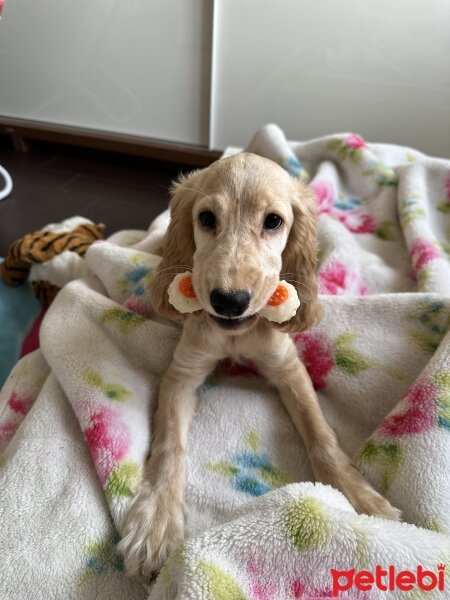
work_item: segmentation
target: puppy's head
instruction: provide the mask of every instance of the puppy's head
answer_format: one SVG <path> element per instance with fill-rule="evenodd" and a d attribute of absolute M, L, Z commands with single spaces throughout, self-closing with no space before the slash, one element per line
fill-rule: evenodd
<path fill-rule="evenodd" d="M 258 312 L 264 307 L 281 279 L 287 280 L 296 287 L 301 303 L 296 315 L 289 321 L 275 326 L 285 331 L 300 331 L 313 325 L 318 317 L 316 269 L 316 225 L 314 195 L 308 187 L 293 179 L 276 163 L 253 154 L 244 153 L 215 162 L 209 167 L 182 178 L 173 188 L 170 205 L 171 215 L 162 262 L 152 283 L 150 291 L 154 306 L 162 316 L 179 321 L 187 317 L 176 311 L 168 301 L 167 289 L 176 274 L 188 270 L 192 270 L 194 287 L 199 301 L 211 320 L 224 329 L 234 332 L 243 331 L 255 324 Z"/>

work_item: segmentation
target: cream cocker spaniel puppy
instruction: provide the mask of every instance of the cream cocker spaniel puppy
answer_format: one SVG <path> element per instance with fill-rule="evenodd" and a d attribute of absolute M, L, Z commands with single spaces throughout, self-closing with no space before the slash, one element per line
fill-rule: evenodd
<path fill-rule="evenodd" d="M 173 546 L 183 538 L 184 526 L 183 492 L 185 479 L 185 455 L 189 429 L 197 404 L 197 389 L 220 360 L 226 357 L 252 360 L 279 391 L 280 398 L 304 442 L 316 480 L 341 490 L 358 512 L 396 519 L 400 514 L 365 481 L 339 446 L 334 432 L 325 420 L 309 376 L 288 333 L 308 329 L 316 323 L 320 314 L 318 303 L 315 202 L 313 192 L 272 161 L 250 153 L 243 153 L 221 160 L 182 179 L 174 187 L 170 204 L 171 220 L 166 236 L 162 261 L 149 289 L 155 310 L 163 317 L 183 322 L 183 331 L 172 362 L 161 381 L 157 408 L 153 419 L 151 448 L 140 487 L 127 516 L 119 549 L 123 553 L 127 572 L 145 581 L 157 571 Z M 296 315 L 285 323 L 277 324 L 260 317 L 258 313 L 267 303 L 281 278 L 296 286 L 301 303 Z M 176 274 L 187 270 L 192 271 L 194 289 L 203 310 L 188 315 L 178 313 L 168 301 L 168 287 Z"/>

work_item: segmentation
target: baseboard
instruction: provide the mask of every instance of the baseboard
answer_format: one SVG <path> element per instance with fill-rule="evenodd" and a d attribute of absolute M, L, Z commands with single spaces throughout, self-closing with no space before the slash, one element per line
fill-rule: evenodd
<path fill-rule="evenodd" d="M 199 146 L 165 142 L 160 140 L 135 136 L 54 124 L 4 117 L 0 117 L 0 134 L 11 136 L 14 147 L 17 151 L 26 152 L 34 140 L 84 147 L 99 150 L 122 153 L 167 162 L 173 162 L 187 165 L 203 167 L 209 165 L 221 156 L 221 152 L 209 150 Z"/>

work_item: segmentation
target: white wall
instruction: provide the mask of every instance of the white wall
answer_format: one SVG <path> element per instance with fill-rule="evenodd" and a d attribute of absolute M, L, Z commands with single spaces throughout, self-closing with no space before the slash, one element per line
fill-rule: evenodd
<path fill-rule="evenodd" d="M 291 139 L 299 140 L 342 131 L 357 131 L 370 140 L 412 145 L 432 155 L 450 156 L 450 1 L 441 0 L 126 0 L 7 0 L 0 24 L 0 116 L 8 116 L 202 145 L 222 150 L 226 145 L 245 145 L 260 126 L 268 122 L 277 122 Z M 213 41 L 213 76 L 210 90 L 212 37 Z M 212 4 L 215 14 L 214 36 L 212 30 Z"/>
<path fill-rule="evenodd" d="M 208 141 L 212 0 L 15 0 L 7 0 L 0 24 L 0 115 L 29 119 L 206 145 Z"/>
<path fill-rule="evenodd" d="M 450 1 L 442 0 L 215 0 L 214 83 L 210 142 L 213 148 L 220 149 L 228 145 L 244 145 L 258 128 L 267 122 L 277 122 L 291 138 L 300 140 L 340 131 L 355 131 L 372 141 L 390 142 L 413 146 L 431 154 L 450 157 Z"/>

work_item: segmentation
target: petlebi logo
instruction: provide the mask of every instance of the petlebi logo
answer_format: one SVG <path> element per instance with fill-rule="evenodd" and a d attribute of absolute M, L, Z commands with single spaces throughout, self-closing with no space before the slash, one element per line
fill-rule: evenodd
<path fill-rule="evenodd" d="M 425 569 L 421 564 L 414 571 L 404 570 L 399 571 L 392 565 L 384 568 L 378 564 L 373 571 L 366 570 L 356 571 L 354 568 L 349 570 L 341 570 L 331 569 L 332 585 L 332 591 L 333 597 L 339 597 L 341 593 L 356 589 L 360 591 L 366 592 L 377 589 L 383 592 L 404 591 L 420 590 L 424 592 L 438 591 L 443 592 L 445 588 L 445 565 L 440 563 L 435 571 Z"/>

